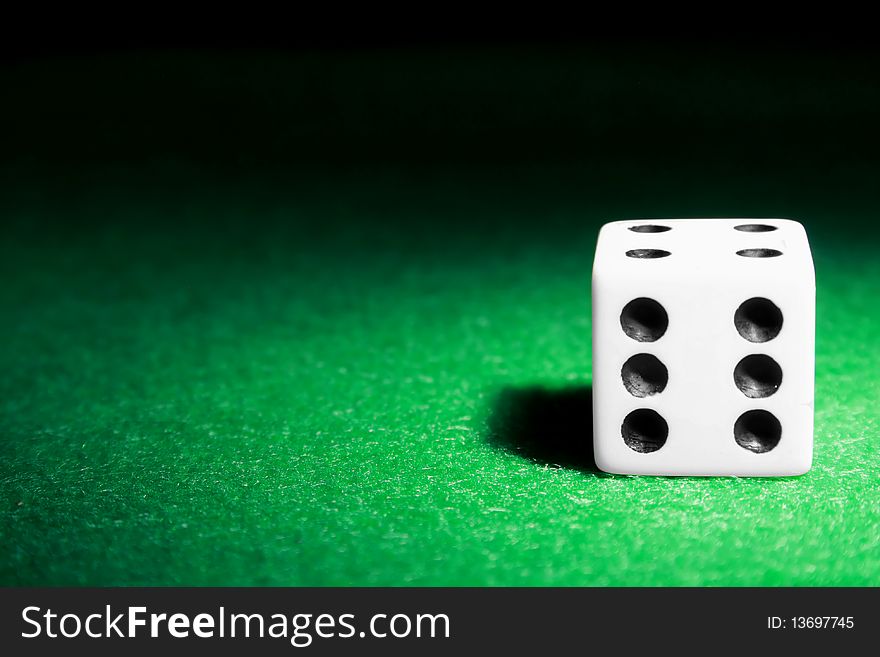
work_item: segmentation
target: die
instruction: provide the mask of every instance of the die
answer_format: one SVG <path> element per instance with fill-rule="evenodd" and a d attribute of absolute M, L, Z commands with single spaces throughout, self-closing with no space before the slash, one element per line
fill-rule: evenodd
<path fill-rule="evenodd" d="M 815 272 L 806 232 L 799 222 L 782 219 L 687 219 L 683 220 L 616 221 L 603 226 L 598 236 L 592 282 L 593 394 L 593 439 L 596 465 L 603 471 L 620 474 L 703 476 L 787 476 L 805 474 L 812 464 L 815 324 Z"/>

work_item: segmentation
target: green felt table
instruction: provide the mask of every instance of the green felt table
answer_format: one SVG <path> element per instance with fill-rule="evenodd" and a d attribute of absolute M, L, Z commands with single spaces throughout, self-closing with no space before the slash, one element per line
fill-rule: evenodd
<path fill-rule="evenodd" d="M 878 61 L 877 53 L 606 46 L 591 48 L 467 48 L 317 52 L 135 52 L 35 58 L 3 65 L 0 219 L 0 584 L 17 585 L 880 585 L 880 493 L 878 489 L 880 324 Z M 605 475 L 591 463 L 591 400 L 590 273 L 597 229 L 605 221 L 629 217 L 793 217 L 806 224 L 817 270 L 815 456 L 812 471 L 798 478 L 661 478 Z"/>

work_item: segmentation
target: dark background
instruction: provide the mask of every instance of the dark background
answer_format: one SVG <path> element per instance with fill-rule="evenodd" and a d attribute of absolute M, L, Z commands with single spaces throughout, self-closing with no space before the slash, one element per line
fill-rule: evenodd
<path fill-rule="evenodd" d="M 744 212 L 757 194 L 762 216 L 826 204 L 862 222 L 863 194 L 873 194 L 872 160 L 877 147 L 877 45 L 862 36 L 777 34 L 735 38 L 730 36 L 610 37 L 606 35 L 515 37 L 442 36 L 426 32 L 395 36 L 363 30 L 325 37 L 302 28 L 280 33 L 163 34 L 141 31 L 68 31 L 6 41 L 3 52 L 7 97 L 3 110 L 3 175 L 11 191 L 33 180 L 79 188 L 77 176 L 122 174 L 133 167 L 145 186 L 188 186 L 194 173 L 202 185 L 224 185 L 231 180 L 261 184 L 274 174 L 290 186 L 323 173 L 346 178 L 384 174 L 407 178 L 396 194 L 423 194 L 439 175 L 464 194 L 492 189 L 493 202 L 548 204 L 590 196 L 590 211 L 610 205 L 631 216 L 704 214 L 707 196 L 715 213 Z M 476 224 L 492 223 L 492 212 L 464 218 L 463 240 Z"/>

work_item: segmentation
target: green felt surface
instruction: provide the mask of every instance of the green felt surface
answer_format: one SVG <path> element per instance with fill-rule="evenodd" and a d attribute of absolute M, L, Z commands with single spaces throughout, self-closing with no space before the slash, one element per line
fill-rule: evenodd
<path fill-rule="evenodd" d="M 771 52 L 758 54 L 599 51 L 502 51 L 123 55 L 20 63 L 5 67 L 0 246 L 0 584 L 13 585 L 879 585 L 878 465 L 880 292 L 877 89 L 875 55 Z M 783 479 L 621 477 L 598 473 L 590 462 L 589 435 L 591 366 L 589 278 L 596 231 L 605 220 L 642 216 L 788 216 L 802 220 L 812 240 L 818 285 L 815 460 L 807 476 Z"/>

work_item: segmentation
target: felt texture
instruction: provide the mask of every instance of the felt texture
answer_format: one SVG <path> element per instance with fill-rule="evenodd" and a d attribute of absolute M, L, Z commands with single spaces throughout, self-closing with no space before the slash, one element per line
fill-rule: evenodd
<path fill-rule="evenodd" d="M 879 92 L 869 84 L 871 62 L 855 56 L 710 54 L 701 59 L 674 52 L 513 52 L 481 52 L 108 55 L 18 63 L 4 67 L 6 149 L 3 157 L 0 298 L 0 584 L 18 585 L 880 585 L 880 512 L 878 482 L 880 283 L 877 174 Z M 814 469 L 803 477 L 781 479 L 624 477 L 597 472 L 590 457 L 590 271 L 597 228 L 606 220 L 646 216 L 790 216 L 805 223 L 814 249 L 818 290 Z"/>

